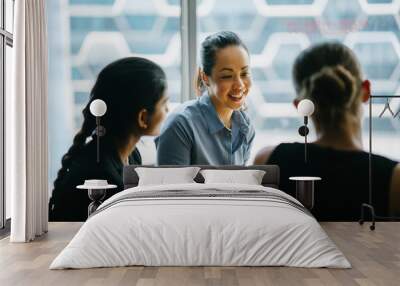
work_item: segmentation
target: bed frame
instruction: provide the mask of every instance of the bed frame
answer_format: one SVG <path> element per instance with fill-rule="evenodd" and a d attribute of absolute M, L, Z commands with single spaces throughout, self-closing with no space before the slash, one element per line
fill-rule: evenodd
<path fill-rule="evenodd" d="M 267 171 L 262 180 L 262 185 L 268 187 L 279 188 L 280 171 L 278 165 L 262 165 L 242 166 L 230 165 L 220 166 L 198 165 L 191 165 L 196 166 L 202 169 L 207 169 L 230 170 L 243 170 L 254 169 Z M 136 167 L 161 168 L 166 168 L 189 167 L 188 166 L 164 165 L 166 166 L 143 165 L 130 165 L 124 167 L 123 173 L 123 177 L 124 189 L 135 187 L 138 185 L 139 178 L 135 170 Z M 200 173 L 195 177 L 195 181 L 199 183 L 203 183 L 204 179 Z"/>

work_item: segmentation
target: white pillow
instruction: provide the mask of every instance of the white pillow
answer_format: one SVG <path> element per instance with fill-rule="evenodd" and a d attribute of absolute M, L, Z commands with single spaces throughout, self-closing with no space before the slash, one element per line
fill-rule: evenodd
<path fill-rule="evenodd" d="M 154 185 L 177 184 L 191 183 L 195 183 L 194 179 L 200 169 L 199 167 L 193 167 L 171 168 L 156 168 L 137 167 L 135 170 L 139 177 L 138 186 Z"/>
<path fill-rule="evenodd" d="M 205 178 L 205 183 L 231 183 L 242 184 L 257 185 L 261 185 L 263 177 L 266 172 L 261 170 L 214 170 L 209 169 L 200 171 L 201 175 Z"/>

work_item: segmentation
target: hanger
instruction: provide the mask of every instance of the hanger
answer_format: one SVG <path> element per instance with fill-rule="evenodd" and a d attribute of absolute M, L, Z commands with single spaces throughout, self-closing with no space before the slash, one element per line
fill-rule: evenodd
<path fill-rule="evenodd" d="M 383 110 L 380 114 L 379 117 L 382 117 L 386 110 L 388 109 L 390 113 L 393 117 L 396 117 L 397 113 L 398 115 L 399 112 L 396 113 L 396 115 L 394 113 L 391 109 L 390 106 L 389 98 L 386 98 L 386 101 L 385 106 Z"/>

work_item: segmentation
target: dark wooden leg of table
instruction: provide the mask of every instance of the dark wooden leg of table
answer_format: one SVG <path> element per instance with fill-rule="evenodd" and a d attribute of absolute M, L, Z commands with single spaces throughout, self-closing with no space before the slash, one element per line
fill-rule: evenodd
<path fill-rule="evenodd" d="M 95 212 L 97 208 L 101 205 L 103 199 L 105 198 L 106 192 L 104 189 L 90 189 L 88 190 L 88 194 L 89 198 L 93 201 L 89 204 L 88 209 L 88 217 L 94 212 Z"/>
<path fill-rule="evenodd" d="M 304 206 L 310 210 L 313 208 L 314 204 L 314 181 L 296 181 L 296 197 Z"/>

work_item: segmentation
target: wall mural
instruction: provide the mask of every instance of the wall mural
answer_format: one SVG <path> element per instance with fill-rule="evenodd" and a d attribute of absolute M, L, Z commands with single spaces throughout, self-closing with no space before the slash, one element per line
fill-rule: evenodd
<path fill-rule="evenodd" d="M 373 93 L 385 95 L 400 94 L 400 31 L 400 0 L 394 0 L 202 0 L 198 0 L 198 42 L 211 33 L 221 30 L 232 30 L 238 33 L 248 45 L 251 55 L 254 86 L 248 99 L 249 112 L 255 123 L 258 133 L 254 148 L 268 144 L 272 145 L 283 140 L 300 140 L 296 132 L 300 119 L 291 102 L 294 96 L 291 80 L 291 66 L 296 55 L 311 44 L 326 40 L 339 40 L 354 50 L 361 61 L 366 77 L 371 80 Z M 107 63 L 117 58 L 130 55 L 145 56 L 159 63 L 166 70 L 169 82 L 169 93 L 172 102 L 180 102 L 180 0 L 174 0 L 69 0 L 65 0 L 57 7 L 52 7 L 58 10 L 60 24 L 58 32 L 66 34 L 61 45 L 65 64 L 68 68 L 64 80 L 70 106 L 62 111 L 72 115 L 67 119 L 72 121 L 73 130 L 80 125 L 82 104 L 86 102 L 94 79 L 98 71 Z M 386 103 L 384 98 L 373 103 L 374 125 L 377 129 L 374 150 L 399 160 L 400 116 L 393 116 L 388 112 L 380 115 Z M 400 102 L 398 98 L 389 102 L 393 114 L 399 114 Z M 57 45 L 58 37 L 53 39 L 50 32 L 50 45 Z M 369 127 L 365 123 L 365 135 L 367 139 Z M 50 73 L 50 81 L 58 76 Z M 365 118 L 367 123 L 367 104 Z M 393 137 L 393 131 L 398 135 Z"/>

